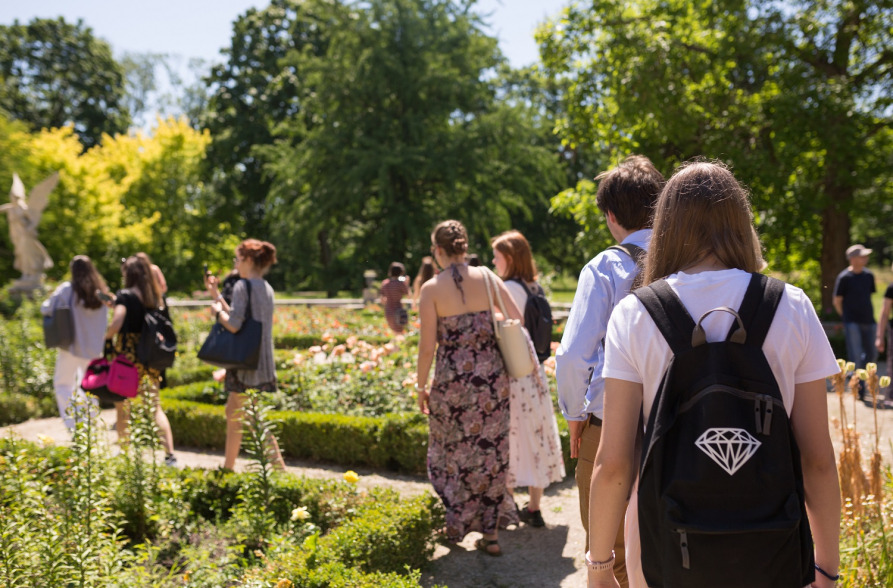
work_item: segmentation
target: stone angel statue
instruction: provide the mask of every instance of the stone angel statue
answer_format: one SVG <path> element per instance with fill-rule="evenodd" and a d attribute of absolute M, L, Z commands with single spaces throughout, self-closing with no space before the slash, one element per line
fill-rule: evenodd
<path fill-rule="evenodd" d="M 14 250 L 14 268 L 21 272 L 22 277 L 12 285 L 15 290 L 29 291 L 41 287 L 45 271 L 53 267 L 53 261 L 37 237 L 37 230 L 42 214 L 48 203 L 48 197 L 59 181 L 59 173 L 55 172 L 32 189 L 27 198 L 24 185 L 18 175 L 14 173 L 9 203 L 0 205 L 0 212 L 6 212 L 8 217 L 10 237 Z"/>

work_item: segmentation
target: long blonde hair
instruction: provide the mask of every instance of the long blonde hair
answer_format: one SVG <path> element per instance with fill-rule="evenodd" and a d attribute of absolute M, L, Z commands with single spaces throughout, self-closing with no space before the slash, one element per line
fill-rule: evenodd
<path fill-rule="evenodd" d="M 760 243 L 753 225 L 753 217 L 748 192 L 735 178 L 729 169 L 721 163 L 700 160 L 684 163 L 664 187 L 656 203 L 652 237 L 645 262 L 644 284 L 648 284 L 697 264 L 712 254 L 724 266 L 751 272 L 760 271 L 763 261 Z"/>

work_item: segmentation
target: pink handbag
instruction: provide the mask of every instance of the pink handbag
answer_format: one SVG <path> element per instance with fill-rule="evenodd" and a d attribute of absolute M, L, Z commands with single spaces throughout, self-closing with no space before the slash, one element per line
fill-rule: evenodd
<path fill-rule="evenodd" d="M 111 392 L 127 398 L 132 398 L 138 395 L 139 389 L 139 373 L 137 367 L 122 354 L 117 356 L 111 363 L 109 367 L 107 386 Z"/>

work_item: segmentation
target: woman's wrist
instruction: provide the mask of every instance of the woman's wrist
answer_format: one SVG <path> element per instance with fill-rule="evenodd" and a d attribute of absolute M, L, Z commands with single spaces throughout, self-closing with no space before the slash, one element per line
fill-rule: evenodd
<path fill-rule="evenodd" d="M 427 391 L 427 385 L 425 384 L 419 385 L 418 381 L 415 385 L 415 390 L 418 392 Z"/>

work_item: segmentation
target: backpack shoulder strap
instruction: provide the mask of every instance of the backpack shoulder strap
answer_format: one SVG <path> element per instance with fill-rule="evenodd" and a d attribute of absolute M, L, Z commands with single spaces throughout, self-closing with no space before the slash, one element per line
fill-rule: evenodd
<path fill-rule="evenodd" d="M 644 256 L 646 252 L 643 248 L 631 243 L 627 243 L 625 244 L 617 244 L 609 246 L 607 249 L 611 249 L 621 251 L 625 253 L 634 261 L 639 262 Z"/>
<path fill-rule="evenodd" d="M 746 343 L 757 346 L 762 347 L 785 289 L 785 282 L 755 272 L 752 276 L 738 312 L 747 333 Z M 733 323 L 729 335 L 735 330 L 737 325 Z"/>
<path fill-rule="evenodd" d="M 512 278 L 506 281 L 511 281 L 516 282 L 521 285 L 528 297 L 529 298 L 532 296 L 531 291 L 523 279 L 517 278 Z"/>
<path fill-rule="evenodd" d="M 675 355 L 692 348 L 692 334 L 696 326 L 694 321 L 679 298 L 666 281 L 662 279 L 632 292 L 641 301 L 663 336 Z"/>

